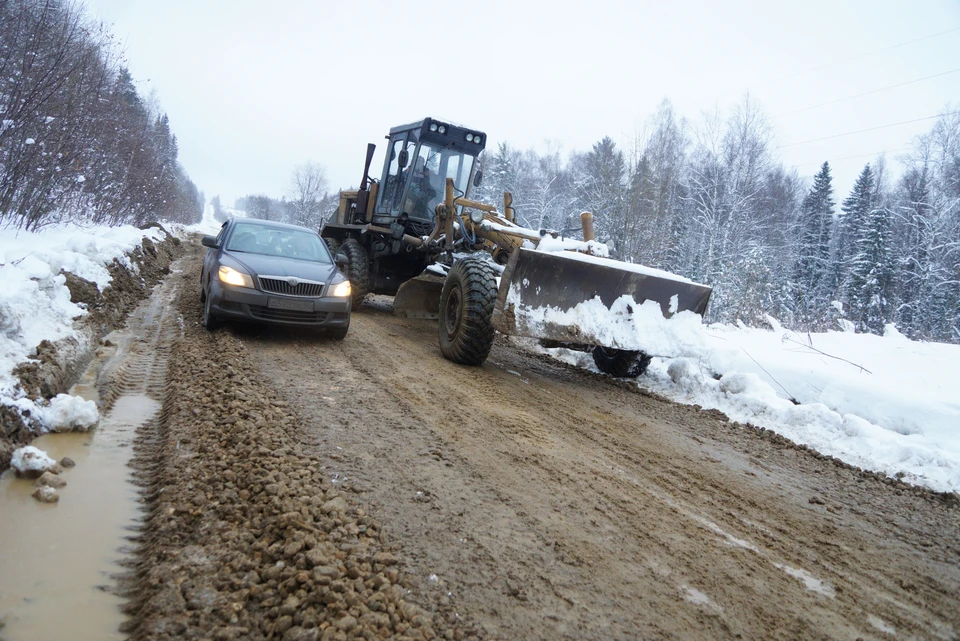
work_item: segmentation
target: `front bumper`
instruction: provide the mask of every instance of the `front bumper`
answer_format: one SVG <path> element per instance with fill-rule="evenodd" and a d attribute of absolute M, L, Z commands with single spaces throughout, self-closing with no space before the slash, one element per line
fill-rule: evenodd
<path fill-rule="evenodd" d="M 310 298 L 269 294 L 253 289 L 226 285 L 213 278 L 210 284 L 211 311 L 216 318 L 229 321 L 253 322 L 334 329 L 349 326 L 351 302 L 349 298 L 326 297 Z"/>

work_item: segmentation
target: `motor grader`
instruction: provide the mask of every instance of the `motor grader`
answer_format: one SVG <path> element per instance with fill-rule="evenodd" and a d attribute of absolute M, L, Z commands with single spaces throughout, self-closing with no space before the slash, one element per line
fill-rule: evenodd
<path fill-rule="evenodd" d="M 582 214 L 583 241 L 560 240 L 556 232 L 523 228 L 516 224 L 511 194 L 505 192 L 502 213 L 495 205 L 469 200 L 469 190 L 483 180 L 477 161 L 488 140 L 484 132 L 431 118 L 390 129 L 382 173 L 378 180 L 368 176 L 376 145 L 368 144 L 360 188 L 341 192 L 337 211 L 320 229 L 321 235 L 346 264 L 345 271 L 352 285 L 352 309 L 357 310 L 368 293 L 394 295 L 394 312 L 416 318 L 438 318 L 440 348 L 444 357 L 461 364 L 480 365 L 487 359 L 496 333 L 539 338 L 543 344 L 591 351 L 599 370 L 618 376 L 637 376 L 650 360 L 650 356 L 608 337 L 606 332 L 585 322 L 556 321 L 564 312 L 596 298 L 608 309 L 623 296 L 631 296 L 635 302 L 657 301 L 665 317 L 687 309 L 703 315 L 712 289 L 672 275 L 605 258 L 606 246 L 594 241 L 592 215 Z M 545 310 L 562 313 L 550 316 L 530 312 Z M 562 251 L 543 251 L 548 246 Z"/>

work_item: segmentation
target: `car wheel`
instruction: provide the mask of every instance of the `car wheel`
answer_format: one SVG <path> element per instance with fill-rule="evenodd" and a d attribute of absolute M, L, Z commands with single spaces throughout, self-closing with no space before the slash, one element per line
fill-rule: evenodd
<path fill-rule="evenodd" d="M 208 330 L 212 331 L 216 329 L 220 326 L 220 320 L 212 313 L 212 300 L 210 296 L 206 296 L 203 307 L 202 325 Z"/>
<path fill-rule="evenodd" d="M 334 329 L 327 330 L 326 335 L 333 339 L 338 341 L 343 340 L 346 336 L 348 332 L 348 326 L 344 327 Z"/>

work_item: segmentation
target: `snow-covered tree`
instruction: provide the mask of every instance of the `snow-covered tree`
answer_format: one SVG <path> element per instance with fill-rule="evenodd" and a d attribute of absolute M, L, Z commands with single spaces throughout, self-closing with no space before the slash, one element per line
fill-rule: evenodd
<path fill-rule="evenodd" d="M 829 164 L 825 161 L 814 178 L 814 183 L 803 202 L 797 226 L 797 258 L 794 270 L 793 287 L 795 309 L 798 316 L 804 319 L 812 328 L 818 328 L 828 309 L 833 288 L 831 277 L 833 273 L 830 260 L 830 236 L 835 204 L 833 197 L 832 179 Z"/>

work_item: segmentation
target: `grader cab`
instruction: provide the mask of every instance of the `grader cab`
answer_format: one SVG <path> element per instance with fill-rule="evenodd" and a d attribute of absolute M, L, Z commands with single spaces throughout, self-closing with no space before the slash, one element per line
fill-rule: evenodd
<path fill-rule="evenodd" d="M 587 303 L 609 308 L 626 295 L 638 305 L 648 300 L 657 301 L 665 317 L 687 309 L 703 314 L 712 289 L 675 276 L 604 258 L 607 248 L 593 239 L 592 215 L 583 213 L 583 241 L 559 240 L 556 231 L 524 229 L 515 223 L 510 193 L 504 193 L 503 213 L 495 205 L 469 200 L 470 189 L 482 180 L 476 159 L 487 143 L 484 132 L 429 118 L 391 129 L 380 180 L 368 177 L 375 146 L 369 144 L 360 189 L 342 192 L 338 211 L 319 231 L 332 249 L 346 257 L 346 272 L 353 289 L 353 309 L 358 309 L 367 293 L 394 294 L 394 312 L 413 317 L 438 319 L 441 353 L 456 363 L 479 365 L 487 359 L 496 332 L 538 338 L 551 344 L 590 350 L 599 369 L 618 376 L 635 376 L 645 368 L 650 356 L 610 334 L 595 313 L 570 321 L 565 313 Z"/>

